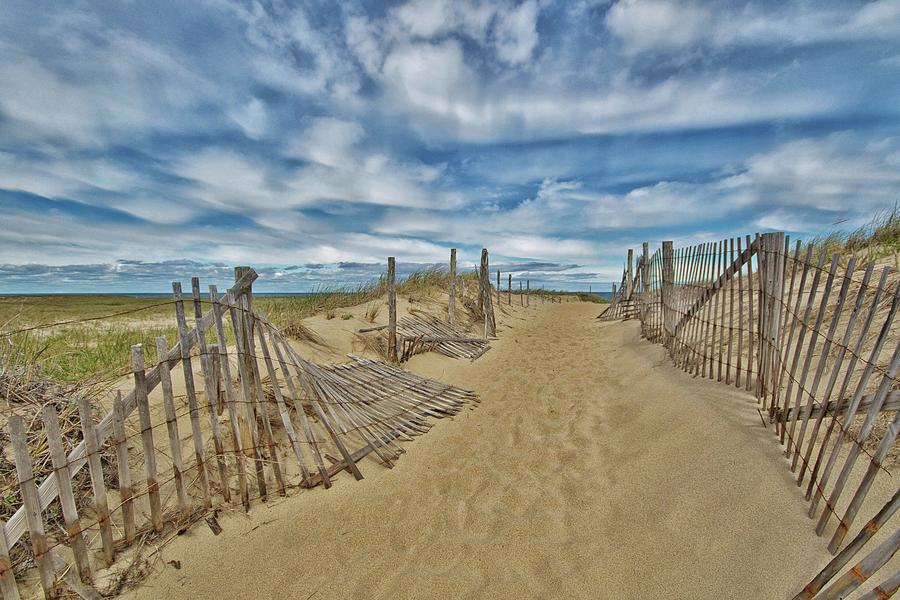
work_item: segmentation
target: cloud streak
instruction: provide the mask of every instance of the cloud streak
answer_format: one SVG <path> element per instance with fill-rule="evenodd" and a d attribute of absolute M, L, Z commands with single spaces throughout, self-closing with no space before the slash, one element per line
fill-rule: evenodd
<path fill-rule="evenodd" d="M 350 264 L 369 265 L 353 277 L 376 273 L 388 253 L 409 264 L 443 263 L 450 246 L 473 262 L 484 245 L 506 269 L 569 285 L 617 279 L 624 250 L 645 240 L 677 239 L 681 244 L 770 228 L 801 236 L 866 222 L 877 211 L 893 207 L 900 195 L 900 117 L 895 99 L 900 96 L 900 9 L 892 1 L 800 3 L 698 1 L 407 0 L 380 7 L 357 1 L 334 5 L 216 0 L 189 4 L 35 5 L 15 0 L 0 20 L 0 115 L 0 262 L 5 263 L 0 290 L 48 287 L 53 279 L 73 285 L 95 273 L 97 286 L 150 284 L 134 269 L 182 271 L 199 265 L 253 264 L 286 288 L 345 278 Z"/>

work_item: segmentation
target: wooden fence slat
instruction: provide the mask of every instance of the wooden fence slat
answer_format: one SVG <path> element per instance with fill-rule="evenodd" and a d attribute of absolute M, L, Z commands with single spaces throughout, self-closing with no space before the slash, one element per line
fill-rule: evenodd
<path fill-rule="evenodd" d="M 87 547 L 82 531 L 75 498 L 73 491 L 71 477 L 60 431 L 57 412 L 52 405 L 46 404 L 42 411 L 42 417 L 49 450 L 54 471 L 53 475 L 58 479 L 60 493 L 59 498 L 69 543 L 70 542 L 79 576 L 82 582 L 89 582 L 92 578 L 92 574 Z"/>
<path fill-rule="evenodd" d="M 107 494 L 99 452 L 99 442 L 92 416 L 91 406 L 89 400 L 81 396 L 78 400 L 82 432 L 84 438 L 93 493 L 94 507 L 101 536 L 104 557 L 107 563 L 111 564 L 115 557 L 115 551 L 109 513 Z"/>
<path fill-rule="evenodd" d="M 184 475 L 185 471 L 182 453 L 181 440 L 177 420 L 169 363 L 165 359 L 166 340 L 164 336 L 158 336 L 156 340 L 156 347 L 159 364 L 161 385 L 165 417 L 173 468 L 173 476 L 179 508 L 184 516 L 190 511 L 190 501 L 188 497 Z"/>
<path fill-rule="evenodd" d="M 134 498 L 134 493 L 130 469 L 127 439 L 125 428 L 125 410 L 120 392 L 118 392 L 113 404 L 113 432 L 111 438 L 116 449 L 117 462 L 118 486 L 126 544 L 131 545 L 135 538 L 136 532 Z"/>
<path fill-rule="evenodd" d="M 735 371 L 735 387 L 740 389 L 742 385 L 743 369 L 743 349 L 744 327 L 744 297 L 743 274 L 743 268 L 737 269 L 738 295 L 738 324 L 736 364 Z M 738 257 L 742 255 L 742 240 L 739 235 L 736 240 Z"/>
<path fill-rule="evenodd" d="M 8 422 L 10 440 L 13 450 L 16 471 L 23 504 L 26 512 L 29 535 L 34 558 L 37 565 L 40 577 L 40 581 L 45 597 L 50 598 L 56 597 L 55 583 L 56 579 L 54 567 L 48 555 L 49 550 L 43 522 L 43 517 L 39 502 L 37 489 L 32 468 L 32 462 L 28 450 L 24 421 L 20 415 L 10 415 Z"/>
<path fill-rule="evenodd" d="M 793 314 L 789 316 L 785 320 L 784 326 L 788 329 L 788 335 L 786 339 L 785 350 L 785 356 L 787 356 L 792 344 L 796 325 L 799 321 L 800 309 L 803 291 L 805 285 L 807 273 L 807 267 L 811 264 L 813 247 L 812 245 L 808 245 L 805 259 L 803 263 L 804 268 L 802 273 Z M 794 289 L 799 262 L 798 259 L 801 246 L 801 242 L 797 240 L 791 265 L 791 273 L 785 301 L 785 305 L 789 310 L 793 299 Z M 782 369 L 779 373 L 779 377 L 777 385 L 779 390 L 783 389 L 783 382 L 786 371 Z M 778 408 L 773 406 L 769 413 L 771 414 Z"/>
<path fill-rule="evenodd" d="M 748 309 L 748 349 L 747 372 L 745 387 L 746 391 L 751 391 L 753 384 L 753 376 L 752 378 L 754 359 L 754 343 L 757 332 L 754 329 L 755 324 L 753 306 L 754 308 L 753 264 L 752 255 L 751 253 L 746 261 L 747 271 Z M 750 236 L 748 234 L 745 239 L 748 252 L 752 246 Z"/>
<path fill-rule="evenodd" d="M 157 475 L 155 449 L 149 403 L 145 380 L 145 370 L 143 348 L 141 344 L 132 345 L 132 362 L 135 390 L 135 397 L 137 405 L 141 432 L 143 454 L 152 525 L 155 531 L 161 532 L 163 528 L 160 493 Z"/>
<path fill-rule="evenodd" d="M 231 369 L 227 351 L 227 343 L 222 316 L 218 310 L 214 310 L 214 327 L 216 332 L 217 344 L 220 357 L 221 376 L 224 381 L 225 400 L 232 438 L 233 457 L 238 471 L 238 486 L 242 504 L 247 511 L 250 507 L 249 492 L 246 469 L 242 447 L 238 414 L 233 386 Z M 209 291 L 210 299 L 215 309 L 221 305 L 216 285 L 209 285 Z"/>
<path fill-rule="evenodd" d="M 709 318 L 711 319 L 711 330 L 709 344 L 709 378 L 713 380 L 716 360 L 716 342 L 719 326 L 718 321 L 719 309 L 718 307 L 721 294 L 719 292 L 723 287 L 725 279 L 721 271 L 722 263 L 721 256 L 723 252 L 724 244 L 724 240 L 720 240 L 714 250 L 714 267 L 716 280 L 722 282 L 712 295 L 712 311 Z"/>
<path fill-rule="evenodd" d="M 860 596 L 858 600 L 885 600 L 893 597 L 900 587 L 900 571 L 897 571 L 868 592 Z"/>
<path fill-rule="evenodd" d="M 9 548 L 4 531 L 5 522 L 0 518 L 0 593 L 2 593 L 3 600 L 20 600 L 20 596 L 17 584 L 15 578 L 12 563 L 9 554 Z"/>
<path fill-rule="evenodd" d="M 720 289 L 721 303 L 721 312 L 719 334 L 718 361 L 718 367 L 716 379 L 718 383 L 723 381 L 723 368 L 727 367 L 725 356 L 726 345 L 725 344 L 726 318 L 725 320 L 727 297 L 727 291 L 725 287 L 725 283 L 730 281 L 732 277 L 728 277 L 723 281 L 723 285 Z M 728 240 L 724 239 L 722 247 L 721 265 L 723 274 L 727 273 L 728 259 Z"/>
<path fill-rule="evenodd" d="M 388 257 L 387 276 L 387 296 L 389 321 L 388 334 L 388 346 L 387 351 L 389 360 L 396 363 L 398 359 L 397 354 L 397 336 L 396 331 L 397 323 L 395 258 L 393 257 Z"/>
<path fill-rule="evenodd" d="M 681 290 L 679 308 L 679 321 L 681 316 L 685 312 L 691 301 L 694 290 L 694 280 L 697 261 L 697 250 L 698 246 L 691 246 L 685 249 L 686 263 L 684 274 L 684 279 L 681 284 Z M 677 330 L 676 335 L 679 339 L 679 352 L 673 357 L 677 366 L 685 371 L 690 357 L 690 320 L 682 328 Z"/>
<path fill-rule="evenodd" d="M 173 282 L 173 296 L 175 301 L 176 317 L 179 338 L 181 345 L 181 354 L 182 368 L 185 385 L 185 392 L 188 402 L 189 414 L 195 454 L 195 461 L 205 508 L 211 508 L 212 502 L 208 471 L 206 463 L 206 454 L 202 431 L 199 418 L 199 412 L 194 381 L 192 363 L 190 355 L 191 345 L 188 337 L 182 290 L 180 282 Z M 199 335 L 195 335 L 195 339 L 199 339 Z"/>
<path fill-rule="evenodd" d="M 448 321 L 452 326 L 454 323 L 455 304 L 456 296 L 456 291 L 457 249 L 453 248 L 450 252 L 449 294 L 448 305 Z"/>
<path fill-rule="evenodd" d="M 692 303 L 697 291 L 697 280 L 699 276 L 700 262 L 700 255 L 702 251 L 701 245 L 695 245 L 690 248 L 689 253 L 689 266 L 681 310 L 681 314 L 684 314 Z M 688 370 L 692 357 L 693 346 L 692 337 L 692 326 L 693 320 L 688 320 L 683 328 L 684 333 L 683 340 L 681 359 L 680 363 L 683 370 Z"/>
<path fill-rule="evenodd" d="M 706 369 L 706 365 L 708 320 L 707 316 L 711 306 L 711 302 L 706 302 L 694 313 L 696 317 L 694 326 L 696 330 L 695 335 L 697 351 L 694 372 L 695 376 L 705 377 Z M 702 290 L 700 292 L 701 297 L 706 294 L 708 289 L 712 284 L 712 267 L 713 263 L 712 256 L 713 254 L 714 242 L 709 242 L 705 244 L 703 258 Z M 695 300 L 694 305 L 698 302 Z"/>
<path fill-rule="evenodd" d="M 772 307 L 771 316 L 771 322 L 769 326 L 770 344 L 770 361 L 769 382 L 774 382 L 776 374 L 782 372 L 782 350 L 783 333 L 784 291 L 786 276 L 786 263 L 789 251 L 788 240 L 784 233 L 768 233 L 764 235 L 769 241 L 771 250 L 770 255 L 772 259 L 772 282 L 770 303 Z M 776 403 L 779 391 L 776 386 L 771 385 L 771 402 Z"/>
<path fill-rule="evenodd" d="M 728 312 L 729 316 L 728 327 L 727 354 L 726 362 L 725 379 L 726 386 L 731 384 L 731 371 L 735 368 L 735 364 L 732 359 L 732 355 L 734 346 L 734 326 L 735 300 L 734 296 L 735 278 L 734 272 L 729 279 L 729 288 L 728 292 L 729 298 L 729 307 Z M 730 244 L 730 262 L 734 263 L 736 259 L 735 256 L 735 241 L 732 237 L 729 242 Z M 736 271 L 740 274 L 740 268 Z"/>

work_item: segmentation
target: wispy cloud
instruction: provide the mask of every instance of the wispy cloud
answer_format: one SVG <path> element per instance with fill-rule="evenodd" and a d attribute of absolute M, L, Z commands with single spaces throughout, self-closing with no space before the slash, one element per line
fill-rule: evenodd
<path fill-rule="evenodd" d="M 898 200 L 900 10 L 894 1 L 798 3 L 698 1 L 408 0 L 377 7 L 368 3 L 254 3 L 220 0 L 198 3 L 36 5 L 15 0 L 0 14 L 0 263 L 0 288 L 50 285 L 51 279 L 75 285 L 61 273 L 81 273 L 82 281 L 140 281 L 136 270 L 181 272 L 205 264 L 252 263 L 285 287 L 347 277 L 351 265 L 367 265 L 358 276 L 376 273 L 388 253 L 411 265 L 443 262 L 451 245 L 473 262 L 483 245 L 509 270 L 570 283 L 617 278 L 624 249 L 645 239 L 690 241 L 752 230 L 782 228 L 800 235 L 861 223 Z M 50 265 L 41 270 L 15 272 L 21 265 Z"/>

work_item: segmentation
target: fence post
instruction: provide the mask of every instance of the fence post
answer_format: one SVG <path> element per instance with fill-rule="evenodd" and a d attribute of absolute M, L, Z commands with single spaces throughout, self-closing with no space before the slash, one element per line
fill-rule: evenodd
<path fill-rule="evenodd" d="M 497 269 L 497 286 L 496 284 L 497 290 L 497 299 L 498 307 L 501 303 L 501 274 L 499 269 Z"/>
<path fill-rule="evenodd" d="M 662 257 L 663 261 L 662 270 L 662 304 L 664 335 L 664 345 L 669 346 L 671 337 L 673 334 L 673 324 L 674 312 L 671 305 L 673 300 L 672 296 L 674 287 L 674 250 L 672 241 L 663 241 L 662 246 Z"/>
<path fill-rule="evenodd" d="M 9 547 L 6 539 L 5 530 L 6 522 L 0 518 L 0 593 L 2 593 L 4 600 L 20 600 L 20 597 L 9 555 Z"/>
<path fill-rule="evenodd" d="M 456 291 L 456 271 L 457 267 L 456 262 L 456 255 L 457 251 L 454 247 L 450 252 L 450 276 L 449 289 L 448 312 L 448 321 L 450 325 L 454 324 L 455 301 Z"/>
<path fill-rule="evenodd" d="M 15 468 L 27 520 L 30 539 L 35 562 L 38 567 L 40 582 L 46 598 L 55 598 L 57 594 L 55 588 L 55 572 L 50 555 L 44 527 L 39 495 L 32 468 L 32 462 L 28 451 L 24 420 L 20 415 L 11 415 L 8 422 L 10 440 L 13 450 Z"/>
<path fill-rule="evenodd" d="M 482 284 L 482 307 L 485 313 L 485 318 L 486 330 L 489 330 L 491 335 L 496 335 L 496 322 L 493 307 L 490 279 L 489 256 L 487 248 L 482 248 L 481 261 L 480 276 L 479 280 Z"/>
<path fill-rule="evenodd" d="M 396 311 L 396 290 L 395 257 L 388 257 L 388 267 L 387 274 L 389 325 L 388 330 L 388 357 L 390 361 L 397 362 Z"/>
<path fill-rule="evenodd" d="M 641 289 L 640 306 L 641 304 L 640 319 L 642 324 L 642 328 L 645 328 L 648 315 L 648 297 L 650 290 L 650 275 L 649 264 L 650 260 L 649 249 L 649 242 L 642 242 L 642 257 L 640 273 L 641 281 Z"/>
<path fill-rule="evenodd" d="M 508 305 L 511 306 L 512 298 L 512 275 L 510 272 L 508 275 Z"/>
<path fill-rule="evenodd" d="M 530 280 L 526 280 L 526 306 L 530 306 Z"/>
<path fill-rule="evenodd" d="M 760 272 L 762 277 L 763 297 L 764 301 L 760 308 L 762 313 L 759 343 L 763 358 L 760 378 L 761 382 L 760 397 L 765 398 L 770 392 L 777 393 L 773 388 L 773 384 L 776 379 L 776 353 L 781 351 L 781 318 L 784 288 L 784 262 L 781 256 L 784 244 L 785 234 L 781 232 L 762 234 L 761 239 L 761 251 L 759 255 L 761 262 Z"/>
<path fill-rule="evenodd" d="M 250 339 L 252 335 L 251 322 L 248 311 L 252 310 L 252 288 L 248 286 L 246 293 L 242 295 L 237 308 L 237 316 L 240 323 L 240 331 L 234 333 L 241 336 L 240 344 L 235 343 L 239 354 L 238 359 L 243 369 L 239 376 L 247 381 L 247 388 L 242 387 L 247 405 L 241 420 L 242 446 L 246 455 L 254 459 L 256 465 L 258 482 L 261 496 L 265 499 L 266 493 L 265 478 L 262 472 L 262 451 L 256 442 L 258 432 L 255 417 L 251 418 L 255 413 L 255 404 L 252 400 L 252 392 L 255 388 L 250 352 Z M 250 269 L 245 266 L 235 267 L 235 283 Z M 208 479 L 207 469 L 204 464 L 204 476 Z M 205 500 L 208 508 L 211 500 Z"/>
<path fill-rule="evenodd" d="M 629 248 L 627 255 L 626 287 L 625 296 L 626 299 L 631 299 L 633 294 L 634 286 L 633 266 L 634 250 Z"/>

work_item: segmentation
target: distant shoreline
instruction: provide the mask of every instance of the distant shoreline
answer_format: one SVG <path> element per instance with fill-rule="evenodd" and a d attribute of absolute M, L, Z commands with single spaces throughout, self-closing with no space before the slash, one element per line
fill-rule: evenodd
<path fill-rule="evenodd" d="M 163 292 L 85 292 L 81 293 L 55 292 L 39 293 L 0 293 L 0 298 L 29 297 L 124 297 L 141 299 L 170 298 L 172 294 Z M 331 293 L 341 293 L 340 290 L 331 291 L 325 290 L 318 292 L 267 292 L 254 290 L 254 296 L 261 297 L 305 297 Z M 611 292 L 589 292 L 594 296 L 607 299 L 611 299 Z M 581 291 L 558 291 L 554 293 L 566 294 L 589 293 Z M 202 292 L 201 297 L 208 297 L 208 293 Z M 519 293 L 514 289 L 513 294 Z M 506 294 L 506 289 L 501 291 Z"/>

